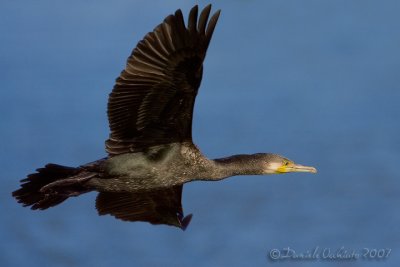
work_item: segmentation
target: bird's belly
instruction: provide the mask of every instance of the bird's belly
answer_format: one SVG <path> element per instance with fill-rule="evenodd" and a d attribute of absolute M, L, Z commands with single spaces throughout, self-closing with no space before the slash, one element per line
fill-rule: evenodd
<path fill-rule="evenodd" d="M 98 191 L 113 192 L 133 192 L 137 191 L 148 190 L 165 187 L 169 187 L 175 184 L 168 183 L 160 183 L 159 179 L 154 179 L 154 177 L 142 178 L 144 177 L 137 177 L 117 176 L 119 177 L 98 178 L 94 178 L 87 182 L 87 186 L 92 188 Z"/>
<path fill-rule="evenodd" d="M 103 166 L 104 170 L 103 177 L 95 178 L 87 182 L 87 186 L 91 187 L 99 191 L 108 191 L 113 192 L 145 190 L 172 186 L 183 183 L 186 179 L 182 178 L 185 172 L 183 166 L 178 166 L 172 162 L 165 159 L 157 161 L 151 160 L 143 156 L 142 152 L 133 154 L 126 154 L 114 157 L 106 160 Z"/>

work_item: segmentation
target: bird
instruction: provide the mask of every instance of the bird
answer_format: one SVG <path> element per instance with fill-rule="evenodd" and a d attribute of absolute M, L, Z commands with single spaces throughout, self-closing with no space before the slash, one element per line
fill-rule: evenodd
<path fill-rule="evenodd" d="M 108 100 L 107 113 L 109 121 L 110 134 L 105 143 L 107 157 L 76 167 L 71 167 L 50 163 L 20 181 L 20 188 L 11 194 L 22 206 L 29 206 L 34 210 L 43 210 L 57 205 L 69 198 L 78 196 L 88 192 L 97 191 L 96 206 L 99 215 L 110 215 L 122 220 L 134 222 L 138 221 L 173 226 L 185 230 L 192 219 L 192 214 L 184 215 L 181 198 L 184 184 L 193 181 L 216 181 L 239 175 L 257 175 L 280 174 L 292 172 L 302 172 L 317 173 L 316 168 L 297 164 L 285 157 L 271 153 L 242 154 L 209 160 L 192 141 L 192 124 L 194 103 L 202 78 L 204 60 L 221 11 L 217 10 L 210 18 L 211 3 L 202 9 L 200 13 L 197 5 L 190 9 L 186 25 L 181 9 L 168 16 L 139 42 L 128 58 L 125 68 L 117 79 Z"/>

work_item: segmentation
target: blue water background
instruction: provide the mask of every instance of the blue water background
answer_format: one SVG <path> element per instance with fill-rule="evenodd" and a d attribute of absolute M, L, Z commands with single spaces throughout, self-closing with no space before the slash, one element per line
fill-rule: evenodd
<path fill-rule="evenodd" d="M 236 177 L 219 182 L 195 182 L 184 186 L 183 205 L 186 212 L 195 214 L 186 233 L 171 227 L 118 221 L 109 216 L 98 217 L 94 207 L 95 193 L 72 199 L 55 208 L 42 212 L 32 211 L 17 204 L 10 193 L 18 187 L 18 180 L 49 162 L 74 166 L 105 156 L 103 141 L 108 137 L 106 110 L 107 97 L 129 54 L 138 41 L 167 15 L 181 7 L 186 15 L 195 1 L 5 1 L 0 2 L 0 153 L 1 175 L 0 200 L 0 266 L 347 266 L 394 266 L 400 264 L 400 177 L 399 173 L 400 147 L 400 2 L 395 0 L 379 1 L 365 0 L 305 1 L 215 1 L 214 8 L 223 9 L 206 59 L 203 81 L 196 103 L 194 121 L 194 140 L 206 155 L 212 158 L 238 153 L 275 152 L 301 163 L 316 166 L 319 171 L 317 175 L 305 174 Z M 352 260 L 271 261 L 267 255 L 272 248 L 283 249 L 288 247 L 300 253 L 319 248 L 329 248 L 333 252 L 343 247 L 361 254 L 363 248 L 392 250 L 386 260 Z M 200 7 L 209 2 L 199 1 Z"/>

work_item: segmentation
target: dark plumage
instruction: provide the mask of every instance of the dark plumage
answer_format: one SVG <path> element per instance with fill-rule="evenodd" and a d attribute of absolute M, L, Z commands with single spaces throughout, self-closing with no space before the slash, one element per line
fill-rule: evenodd
<path fill-rule="evenodd" d="M 186 29 L 182 14 L 180 10 L 169 16 L 157 27 L 140 41 L 128 59 L 126 68 L 117 80 L 109 99 L 108 108 L 108 113 L 111 132 L 110 138 L 106 141 L 106 150 L 111 155 L 116 155 L 128 152 L 137 152 L 155 145 L 186 141 L 191 142 L 191 132 L 192 116 L 195 99 L 201 81 L 203 69 L 203 61 L 219 16 L 220 11 L 216 12 L 207 24 L 211 6 L 206 7 L 201 14 L 197 24 L 198 9 L 196 5 L 190 12 L 188 24 Z"/>
<path fill-rule="evenodd" d="M 155 224 L 167 224 L 185 229 L 190 221 L 191 215 L 184 217 L 181 202 L 183 184 L 195 180 L 219 180 L 233 175 L 256 174 L 267 174 L 291 172 L 316 172 L 315 168 L 298 165 L 283 157 L 273 154 L 238 155 L 212 160 L 205 158 L 193 143 L 191 129 L 194 103 L 202 78 L 204 58 L 221 11 L 218 11 L 210 17 L 211 4 L 203 9 L 198 19 L 198 6 L 192 7 L 186 27 L 181 10 L 177 10 L 174 15 L 170 15 L 157 27 L 140 41 L 128 59 L 126 67 L 118 78 L 109 98 L 108 113 L 111 134 L 105 145 L 108 157 L 74 168 L 53 164 L 49 164 L 22 180 L 21 188 L 13 192 L 13 196 L 21 203 L 34 209 L 46 209 L 62 202 L 69 197 L 95 190 L 100 192 L 96 201 L 96 207 L 100 215 L 110 214 L 119 219 L 130 221 L 145 221 Z"/>

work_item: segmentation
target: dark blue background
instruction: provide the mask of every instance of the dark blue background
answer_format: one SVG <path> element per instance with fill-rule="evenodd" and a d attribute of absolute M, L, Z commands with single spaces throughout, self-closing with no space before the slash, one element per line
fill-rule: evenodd
<path fill-rule="evenodd" d="M 396 1 L 343 0 L 329 1 L 217 1 L 213 9 L 223 9 L 207 56 L 202 86 L 197 101 L 193 126 L 195 141 L 207 156 L 214 158 L 236 153 L 275 152 L 301 163 L 316 166 L 320 172 L 316 175 L 298 174 L 271 176 L 236 177 L 219 182 L 194 182 L 184 187 L 183 203 L 186 213 L 194 213 L 193 221 L 186 232 L 170 227 L 118 221 L 109 216 L 98 217 L 94 207 L 95 193 L 69 200 L 56 208 L 41 212 L 34 212 L 20 206 L 11 197 L 11 192 L 18 187 L 18 180 L 49 162 L 74 166 L 105 156 L 103 141 L 109 136 L 106 112 L 107 97 L 129 54 L 138 41 L 167 15 L 180 8 L 187 14 L 194 1 L 4 1 L 0 5 L 0 116 L 1 179 L 0 266 L 375 266 L 394 265 L 400 263 L 399 166 L 400 136 L 399 118 L 400 82 L 400 3 Z M 318 247 L 336 250 L 343 246 L 349 250 L 390 248 L 392 252 L 387 260 L 323 261 L 286 261 L 273 263 L 266 257 L 271 249 L 290 247 L 301 253 Z M 208 2 L 200 1 L 201 8 Z"/>

